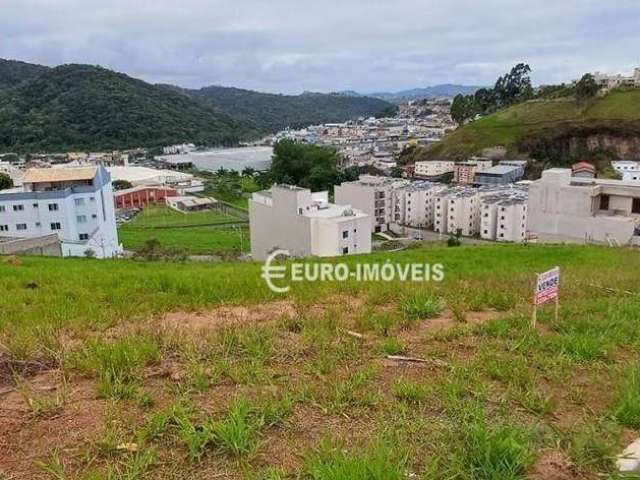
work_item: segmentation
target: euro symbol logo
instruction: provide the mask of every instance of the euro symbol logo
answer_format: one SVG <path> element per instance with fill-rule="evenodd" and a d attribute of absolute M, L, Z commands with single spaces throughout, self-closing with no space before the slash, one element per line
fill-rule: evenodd
<path fill-rule="evenodd" d="M 284 279 L 286 276 L 286 271 L 287 267 L 283 265 L 280 266 L 271 264 L 280 256 L 287 257 L 290 255 L 288 251 L 279 249 L 271 253 L 267 258 L 262 268 L 262 273 L 261 277 L 266 281 L 268 287 L 275 293 L 285 293 L 290 290 L 290 286 L 280 287 L 276 286 L 273 282 L 274 279 Z"/>

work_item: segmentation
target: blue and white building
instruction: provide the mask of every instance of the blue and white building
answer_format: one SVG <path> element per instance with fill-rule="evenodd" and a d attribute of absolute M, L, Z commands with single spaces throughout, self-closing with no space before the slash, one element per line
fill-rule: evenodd
<path fill-rule="evenodd" d="M 118 240 L 113 195 L 110 175 L 101 165 L 92 167 L 31 169 L 25 172 L 22 188 L 0 191 L 0 236 L 20 239 L 41 237 L 55 233 L 59 237 L 63 256 L 85 256 L 91 251 L 96 258 L 112 258 L 122 253 L 122 247 Z"/>

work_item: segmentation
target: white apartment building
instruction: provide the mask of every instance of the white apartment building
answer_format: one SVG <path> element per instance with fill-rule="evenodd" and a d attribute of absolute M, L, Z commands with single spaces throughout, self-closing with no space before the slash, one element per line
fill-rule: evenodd
<path fill-rule="evenodd" d="M 459 232 L 465 236 L 472 236 L 478 233 L 480 226 L 479 196 L 477 191 L 470 189 L 460 192 L 456 192 L 449 197 L 447 207 L 447 233 L 454 234 Z"/>
<path fill-rule="evenodd" d="M 640 183 L 627 181 L 603 179 L 587 179 L 571 177 L 571 169 L 552 168 L 543 172 L 541 179 L 534 182 L 529 186 L 529 197 L 527 207 L 527 229 L 543 241 L 598 242 L 613 245 L 640 244 Z"/>
<path fill-rule="evenodd" d="M 287 250 L 291 256 L 299 257 L 310 256 L 328 257 L 371 252 L 371 219 L 369 215 L 353 208 L 349 205 L 336 205 L 328 202 L 328 192 L 311 193 L 310 190 L 288 185 L 275 185 L 270 190 L 254 193 L 249 202 L 249 212 L 252 256 L 254 260 L 263 260 L 272 252 L 277 249 Z"/>
<path fill-rule="evenodd" d="M 390 225 L 394 220 L 392 193 L 396 188 L 411 183 L 406 180 L 397 179 L 368 175 L 361 175 L 357 181 L 349 182 L 345 182 L 335 187 L 335 200 L 338 205 L 350 205 L 359 210 L 365 213 L 371 217 L 371 226 L 372 232 L 379 232 L 388 230 Z"/>
<path fill-rule="evenodd" d="M 463 235 L 468 236 L 472 236 L 478 232 L 480 223 L 479 200 L 479 189 L 463 187 L 451 187 L 435 193 L 434 210 L 434 217 L 433 228 L 435 232 L 447 234 L 455 234 L 459 232 Z"/>
<path fill-rule="evenodd" d="M 480 209 L 481 213 L 480 237 L 487 240 L 513 242 L 522 242 L 527 239 L 526 220 L 527 215 L 526 194 L 520 193 L 509 198 L 505 198 L 504 194 L 487 195 L 482 197 L 480 201 L 481 205 Z"/>
<path fill-rule="evenodd" d="M 122 253 L 122 247 L 119 243 L 116 226 L 113 195 L 110 175 L 102 166 L 96 167 L 32 169 L 25 171 L 22 187 L 0 192 L 0 236 L 19 238 L 34 238 L 53 234 L 57 234 L 61 244 L 63 256 L 84 256 L 89 249 L 98 258 L 112 258 Z"/>
<path fill-rule="evenodd" d="M 455 161 L 437 160 L 433 161 L 417 161 L 414 165 L 414 175 L 418 177 L 437 177 L 449 173 L 453 173 Z"/>
<path fill-rule="evenodd" d="M 394 189 L 392 202 L 394 215 L 392 220 L 395 224 L 420 228 L 433 228 L 434 218 L 435 197 L 436 193 L 448 188 L 444 185 L 425 181 L 423 182 L 414 182 Z"/>
<path fill-rule="evenodd" d="M 612 167 L 621 177 L 623 181 L 640 181 L 640 161 L 624 160 L 618 161 L 612 161 L 611 163 Z"/>

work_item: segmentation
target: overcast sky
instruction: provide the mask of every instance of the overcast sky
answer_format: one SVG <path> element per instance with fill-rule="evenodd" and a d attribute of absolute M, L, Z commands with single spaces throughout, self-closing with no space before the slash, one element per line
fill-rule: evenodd
<path fill-rule="evenodd" d="M 569 81 L 587 71 L 629 71 L 640 62 L 640 0 L 289 0 L 0 0 L 0 56 L 53 66 L 64 63 L 85 63 L 101 65 L 150 81 L 197 87 L 214 84 L 274 92 L 333 91 L 350 89 L 365 92 L 397 90 L 443 83 L 487 85 L 517 62 L 524 61 L 531 65 L 535 84 Z"/>

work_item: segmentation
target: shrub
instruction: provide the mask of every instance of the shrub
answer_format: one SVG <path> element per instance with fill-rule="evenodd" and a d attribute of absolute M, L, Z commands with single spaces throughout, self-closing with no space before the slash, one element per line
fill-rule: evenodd
<path fill-rule="evenodd" d="M 214 443 L 224 451 L 236 457 L 244 456 L 253 452 L 257 447 L 257 441 L 255 437 L 256 431 L 256 426 L 250 421 L 251 407 L 247 400 L 243 398 L 235 400 L 226 419 L 212 423 L 209 428 L 213 435 Z"/>
<path fill-rule="evenodd" d="M 480 480 L 518 480 L 522 478 L 526 470 L 533 462 L 533 457 L 527 432 L 515 427 L 507 425 L 501 425 L 490 428 L 483 419 L 475 419 L 468 425 L 464 437 L 464 457 L 472 478 Z"/>
<path fill-rule="evenodd" d="M 402 306 L 402 311 L 406 318 L 413 319 L 433 318 L 438 316 L 442 310 L 441 300 L 437 297 L 429 295 L 416 295 L 403 301 Z"/>
<path fill-rule="evenodd" d="M 373 445 L 359 453 L 349 455 L 340 449 L 328 447 L 326 441 L 321 444 L 320 451 L 307 462 L 306 470 L 310 478 L 317 480 L 403 480 L 407 478 L 407 474 L 405 470 L 406 459 L 398 454 L 387 444 L 382 442 Z"/>
<path fill-rule="evenodd" d="M 635 429 L 640 429 L 640 367 L 637 366 L 630 371 L 619 390 L 615 406 L 615 416 L 618 422 L 625 426 Z"/>
<path fill-rule="evenodd" d="M 426 387 L 417 383 L 404 379 L 395 379 L 393 386 L 393 395 L 400 400 L 409 403 L 419 404 L 425 401 L 428 395 L 428 391 Z"/>

